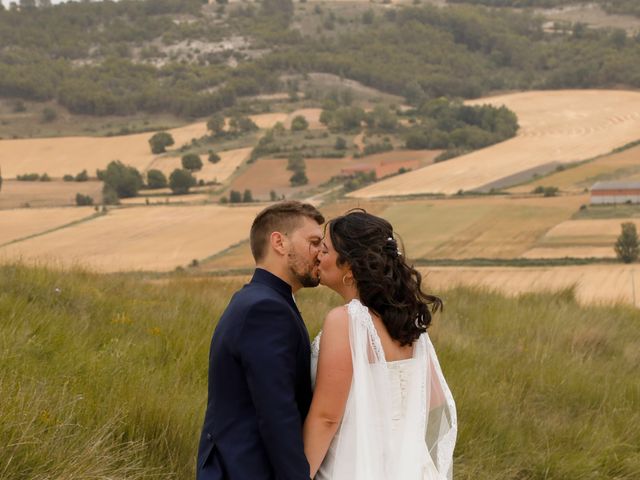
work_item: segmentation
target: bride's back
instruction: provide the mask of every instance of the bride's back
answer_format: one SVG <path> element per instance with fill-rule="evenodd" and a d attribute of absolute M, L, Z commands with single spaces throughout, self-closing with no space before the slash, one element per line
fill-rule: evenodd
<path fill-rule="evenodd" d="M 390 362 L 411 359 L 413 356 L 413 346 L 401 346 L 399 342 L 391 337 L 382 319 L 377 315 L 369 312 L 384 353 L 385 361 Z"/>

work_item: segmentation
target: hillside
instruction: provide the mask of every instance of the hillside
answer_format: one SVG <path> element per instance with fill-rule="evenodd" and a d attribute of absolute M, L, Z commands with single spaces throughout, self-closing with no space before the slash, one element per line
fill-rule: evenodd
<path fill-rule="evenodd" d="M 188 118 L 205 116 L 241 104 L 251 96 L 277 93 L 314 95 L 312 91 L 300 92 L 300 85 L 310 73 L 335 74 L 414 102 L 424 96 L 432 98 L 442 95 L 475 98 L 501 89 L 640 87 L 637 37 L 628 36 L 624 30 L 586 29 L 570 24 L 548 33 L 544 27 L 544 19 L 529 12 L 461 5 L 447 7 L 363 4 L 310 4 L 279 0 L 258 4 L 202 5 L 199 0 L 148 0 L 131 2 L 71 2 L 47 8 L 0 11 L 0 97 L 24 101 L 49 101 L 74 114 L 104 115 L 166 112 Z"/>

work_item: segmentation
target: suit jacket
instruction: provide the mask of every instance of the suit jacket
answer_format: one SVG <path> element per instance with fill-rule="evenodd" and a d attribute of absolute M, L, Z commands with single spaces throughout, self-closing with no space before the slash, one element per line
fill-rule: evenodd
<path fill-rule="evenodd" d="M 256 269 L 251 281 L 234 295 L 216 327 L 210 348 L 208 402 L 199 447 L 196 480 L 308 480 L 310 476 L 309 466 L 304 454 L 302 438 L 302 425 L 309 409 L 312 395 L 310 375 L 310 345 L 308 332 L 293 298 L 291 287 L 278 277 L 262 269 Z"/>

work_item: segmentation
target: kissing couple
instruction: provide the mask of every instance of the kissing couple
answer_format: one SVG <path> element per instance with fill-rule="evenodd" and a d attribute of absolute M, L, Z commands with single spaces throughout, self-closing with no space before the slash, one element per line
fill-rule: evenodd
<path fill-rule="evenodd" d="M 442 308 L 441 299 L 421 292 L 421 274 L 408 264 L 399 248 L 389 221 L 356 209 L 327 222 L 314 206 L 294 201 L 285 201 L 271 205 L 258 214 L 251 227 L 250 242 L 256 268 L 251 281 L 234 295 L 215 328 L 210 350 L 208 400 L 198 455 L 196 480 L 451 480 L 457 425 L 455 405 L 427 333 L 432 313 Z M 327 312 L 322 331 L 312 343 L 293 295 L 300 289 L 321 284 L 335 291 L 344 299 L 344 305 Z"/>

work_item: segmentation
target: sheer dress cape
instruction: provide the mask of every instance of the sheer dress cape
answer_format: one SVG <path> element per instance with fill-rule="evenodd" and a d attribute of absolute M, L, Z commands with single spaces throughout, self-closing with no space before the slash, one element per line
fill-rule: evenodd
<path fill-rule="evenodd" d="M 453 453 L 457 432 L 457 423 L 455 403 L 443 375 L 433 346 L 426 332 L 414 343 L 413 359 L 397 362 L 386 362 L 380 339 L 367 308 L 354 298 L 347 306 L 349 315 L 349 333 L 353 367 L 353 379 L 343 419 L 316 479 L 341 480 L 452 480 Z M 394 367 L 402 367 L 402 412 L 398 416 L 398 381 Z M 316 354 L 320 337 L 314 343 Z"/>

